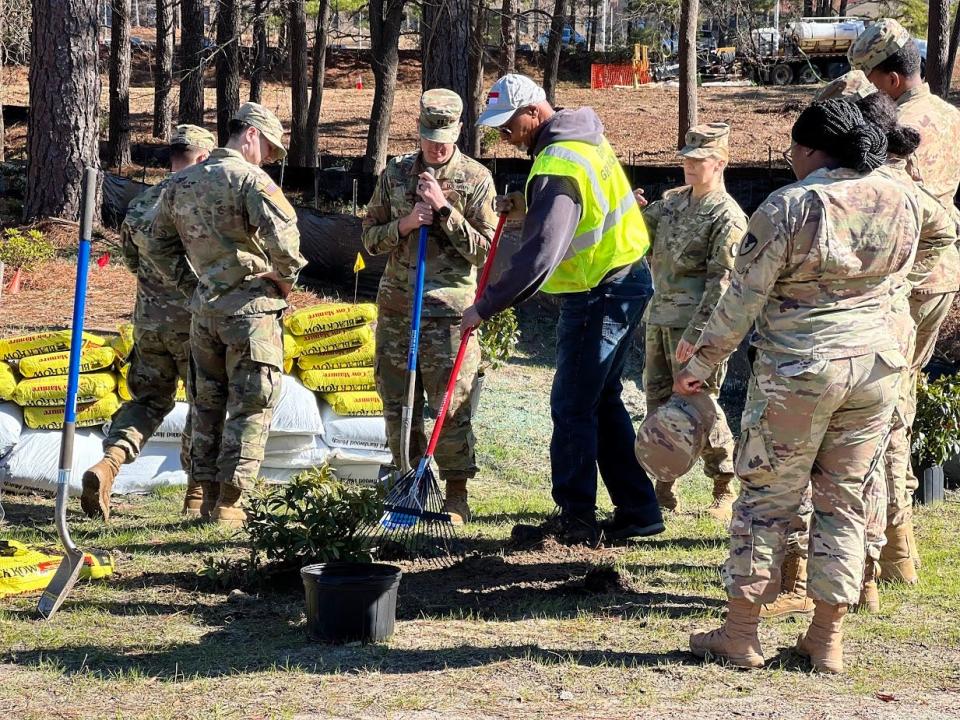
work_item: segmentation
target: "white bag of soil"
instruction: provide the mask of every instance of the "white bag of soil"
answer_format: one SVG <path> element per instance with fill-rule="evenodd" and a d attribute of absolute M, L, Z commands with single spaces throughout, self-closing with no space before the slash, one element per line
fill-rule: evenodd
<path fill-rule="evenodd" d="M 383 417 L 348 417 L 339 415 L 325 402 L 320 402 L 320 411 L 324 429 L 324 439 L 331 448 L 342 448 L 360 450 L 368 450 L 389 453 L 386 434 L 385 421 Z"/>
<path fill-rule="evenodd" d="M 23 428 L 23 416 L 22 411 L 19 407 L 12 403 L 0 403 L 0 458 L 2 458 L 10 452 L 15 445 L 19 442 Z"/>

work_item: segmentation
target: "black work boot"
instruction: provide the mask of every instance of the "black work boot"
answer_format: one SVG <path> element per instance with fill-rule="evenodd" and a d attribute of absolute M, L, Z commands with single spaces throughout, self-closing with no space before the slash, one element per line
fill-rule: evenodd
<path fill-rule="evenodd" d="M 551 538 L 564 545 L 582 545 L 592 548 L 598 547 L 602 539 L 602 534 L 595 517 L 591 515 L 581 517 L 571 512 L 558 509 L 542 523 L 538 525 L 522 524 L 515 525 L 511 533 L 511 540 L 516 546 L 531 547 Z"/>
<path fill-rule="evenodd" d="M 654 517 L 643 519 L 635 515 L 628 514 L 616 509 L 611 517 L 599 522 L 605 541 L 616 541 L 656 535 L 665 531 L 665 525 L 661 518 Z"/>

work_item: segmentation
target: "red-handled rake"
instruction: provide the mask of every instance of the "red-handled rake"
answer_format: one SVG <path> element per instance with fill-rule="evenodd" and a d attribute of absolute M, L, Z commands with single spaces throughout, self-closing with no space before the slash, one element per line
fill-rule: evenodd
<path fill-rule="evenodd" d="M 455 557 L 462 557 L 463 552 L 458 543 L 450 515 L 443 511 L 444 498 L 430 464 L 449 409 L 450 403 L 474 328 L 463 334 L 426 452 L 416 467 L 400 476 L 391 487 L 384 503 L 384 512 L 380 519 L 360 531 L 369 538 L 368 547 L 371 553 L 383 559 L 425 559 L 437 561 L 441 565 L 452 563 Z M 480 298 L 487 284 L 507 216 L 501 213 L 477 286 L 476 299 Z"/>

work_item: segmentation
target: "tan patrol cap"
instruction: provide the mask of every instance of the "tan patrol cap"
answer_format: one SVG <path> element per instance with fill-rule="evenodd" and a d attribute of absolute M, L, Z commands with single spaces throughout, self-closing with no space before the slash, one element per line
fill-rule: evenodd
<path fill-rule="evenodd" d="M 419 133 L 421 137 L 439 143 L 456 143 L 459 138 L 461 129 L 460 120 L 463 108 L 462 100 L 457 93 L 447 89 L 432 89 L 423 93 L 420 100 Z"/>
<path fill-rule="evenodd" d="M 259 130 L 266 140 L 278 150 L 280 160 L 288 154 L 283 144 L 283 136 L 284 132 L 281 123 L 273 113 L 259 103 L 247 102 L 240 106 L 233 118 Z"/>
<path fill-rule="evenodd" d="M 685 135 L 685 145 L 679 152 L 679 156 L 699 159 L 714 157 L 725 159 L 729 158 L 729 139 L 730 127 L 727 123 L 716 122 L 705 124 L 697 125 L 689 129 Z"/>
<path fill-rule="evenodd" d="M 713 400 L 703 392 L 687 396 L 675 394 L 654 412 L 647 415 L 638 429 L 635 444 L 635 453 L 638 461 L 651 476 L 662 482 L 670 482 L 689 472 L 706 445 L 708 436 L 716 421 L 716 410 Z"/>
<path fill-rule="evenodd" d="M 195 125 L 187 124 L 182 124 L 176 126 L 171 136 L 169 145 L 184 145 L 208 151 L 216 148 L 216 140 L 212 134 L 205 129 Z"/>
<path fill-rule="evenodd" d="M 822 88 L 814 98 L 814 102 L 821 102 L 835 98 L 845 99 L 855 102 L 877 92 L 877 88 L 868 80 L 865 73 L 860 70 L 852 70 L 840 77 L 835 79 Z"/>
<path fill-rule="evenodd" d="M 913 41 L 908 31 L 896 20 L 889 18 L 884 18 L 867 27 L 848 50 L 848 57 L 851 67 L 861 70 L 867 75 L 880 64 L 897 53 L 909 43 Z"/>

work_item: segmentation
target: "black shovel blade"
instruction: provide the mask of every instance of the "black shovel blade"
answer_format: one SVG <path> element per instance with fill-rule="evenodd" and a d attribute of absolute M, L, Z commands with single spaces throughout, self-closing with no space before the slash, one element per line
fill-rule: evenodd
<path fill-rule="evenodd" d="M 54 576 L 44 592 L 38 603 L 37 610 L 43 619 L 48 620 L 56 613 L 77 581 L 84 561 L 84 552 L 76 548 L 67 551 Z"/>

